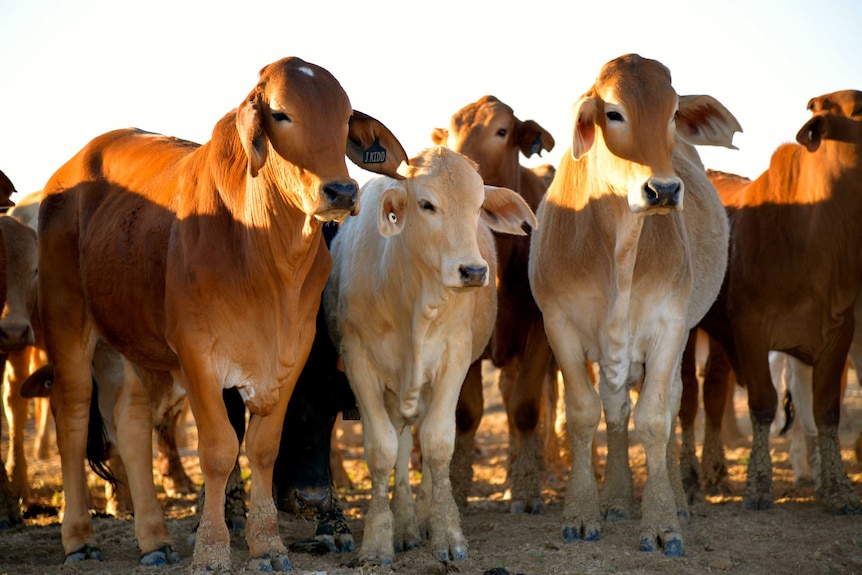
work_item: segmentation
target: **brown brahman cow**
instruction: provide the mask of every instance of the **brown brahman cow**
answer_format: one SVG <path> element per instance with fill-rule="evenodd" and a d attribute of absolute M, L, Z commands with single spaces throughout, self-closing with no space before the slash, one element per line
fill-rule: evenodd
<path fill-rule="evenodd" d="M 604 65 L 593 87 L 574 105 L 575 125 L 571 153 L 564 157 L 537 214 L 539 224 L 531 245 L 529 274 L 534 295 L 543 315 L 548 339 L 564 378 L 568 429 L 572 437 L 572 469 L 567 488 L 562 533 L 565 541 L 599 539 L 601 513 L 610 519 L 630 517 L 633 497 L 632 477 L 628 459 L 629 388 L 643 385 L 633 415 L 646 454 L 648 478 L 643 492 L 640 549 L 651 551 L 662 545 L 665 555 L 676 556 L 684 552 L 678 517 L 689 515 L 680 480 L 673 431 L 681 394 L 680 362 L 689 331 L 709 308 L 719 290 L 725 269 L 728 232 L 726 214 L 691 143 L 731 146 L 732 133 L 741 128 L 725 108 L 709 96 L 677 97 L 668 69 L 659 62 L 627 54 Z M 591 460 L 591 445 L 603 408 L 607 424 L 608 458 L 605 483 L 600 500 Z M 600 364 L 599 396 L 593 386 L 584 362 L 589 359 Z"/>
<path fill-rule="evenodd" d="M 489 349 L 491 360 L 500 370 L 500 386 L 506 407 L 510 433 L 509 470 L 512 497 L 510 508 L 512 512 L 540 512 L 543 507 L 541 491 L 545 460 L 541 434 L 538 430 L 544 385 L 548 374 L 551 357 L 540 313 L 531 294 L 527 272 L 530 239 L 528 235 L 495 234 L 497 250 L 497 318 Z M 548 184 L 532 171 L 519 164 L 519 153 L 529 156 L 554 147 L 554 138 L 534 120 L 520 121 L 510 107 L 493 96 L 485 96 L 462 108 L 451 117 L 449 129 L 436 128 L 431 137 L 436 144 L 444 145 L 474 160 L 485 184 L 509 188 L 520 194 L 532 210 L 536 210 Z M 470 369 L 458 402 L 456 442 L 452 465 L 453 490 L 460 505 L 465 505 L 472 480 L 473 442 L 484 408 L 480 359 Z"/>
<path fill-rule="evenodd" d="M 289 570 L 290 563 L 279 533 L 271 479 L 285 410 L 315 333 L 315 316 L 331 262 L 321 231 L 322 221 L 343 219 L 359 210 L 359 187 L 346 171 L 345 154 L 364 168 L 393 175 L 406 155 L 395 137 L 379 122 L 352 109 L 345 91 L 327 70 L 297 58 L 286 58 L 262 68 L 259 82 L 235 110 L 228 113 L 214 127 L 211 140 L 203 145 L 132 129 L 111 132 L 95 138 L 51 177 L 45 187 L 39 215 L 40 242 L 39 303 L 49 355 L 56 371 L 53 400 L 66 500 L 61 534 L 68 562 L 100 556 L 88 511 L 83 464 L 91 386 L 91 363 L 96 340 L 102 337 L 141 369 L 171 371 L 186 389 L 198 428 L 200 465 L 208 491 L 191 566 L 198 571 L 231 570 L 229 533 L 223 519 L 226 482 L 240 448 L 225 409 L 221 390 L 237 386 L 253 416 L 245 440 L 251 471 L 250 507 L 247 535 L 251 570 Z M 146 395 L 135 398 L 135 412 L 119 418 L 118 442 L 130 481 L 137 477 L 141 485 L 131 483 L 138 545 L 144 556 L 159 550 L 171 561 L 171 540 L 150 482 L 152 464 L 150 408 Z"/>
<path fill-rule="evenodd" d="M 467 557 L 467 542 L 461 529 L 459 511 L 452 495 L 449 468 L 455 437 L 455 414 L 459 393 L 470 365 L 484 353 L 494 326 L 496 291 L 489 279 L 493 277 L 496 260 L 492 230 L 522 235 L 525 222 L 535 228 L 535 217 L 524 199 L 509 189 L 484 185 L 473 161 L 442 146 L 411 157 L 404 182 L 378 177 L 362 187 L 364 208 L 360 215 L 345 222 L 332 242 L 333 269 L 323 297 L 328 326 L 343 359 L 347 378 L 355 393 L 364 426 L 365 452 L 372 483 L 372 500 L 367 513 L 360 560 L 390 563 L 395 551 L 417 547 L 420 534 L 430 534 L 432 553 L 442 561 Z M 423 458 L 423 476 L 417 503 L 411 496 L 408 469 L 414 423 L 417 427 Z M 390 510 L 388 491 L 393 466 L 395 470 L 395 489 Z"/>
<path fill-rule="evenodd" d="M 746 387 L 754 434 L 743 501 L 746 509 L 768 509 L 773 503 L 771 456 L 769 450 L 769 430 L 776 413 L 777 395 L 770 376 L 768 356 L 770 350 L 785 352 L 813 366 L 813 413 L 821 459 L 817 497 L 833 512 L 845 514 L 862 513 L 862 506 L 845 470 L 838 441 L 842 376 L 854 331 L 854 307 L 862 280 L 862 151 L 862 91 L 844 90 L 812 98 L 807 105 L 813 116 L 797 131 L 796 142 L 782 145 L 773 153 L 768 170 L 751 183 L 737 176 L 715 173 L 710 176 L 726 207 L 732 229 L 726 282 L 718 299 L 700 326 L 721 342 L 741 383 Z"/>

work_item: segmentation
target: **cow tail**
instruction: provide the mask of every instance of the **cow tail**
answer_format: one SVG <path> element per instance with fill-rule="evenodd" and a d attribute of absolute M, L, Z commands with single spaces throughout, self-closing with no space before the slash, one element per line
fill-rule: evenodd
<path fill-rule="evenodd" d="M 87 460 L 94 473 L 99 477 L 110 483 L 112 487 L 116 490 L 119 480 L 114 476 L 109 464 L 109 443 L 106 428 L 98 404 L 98 386 L 94 378 L 90 406 L 86 453 Z"/>
<path fill-rule="evenodd" d="M 792 424 L 795 417 L 795 408 L 790 390 L 788 388 L 785 392 L 782 404 L 785 415 L 785 423 L 779 433 L 781 437 L 785 436 Z"/>

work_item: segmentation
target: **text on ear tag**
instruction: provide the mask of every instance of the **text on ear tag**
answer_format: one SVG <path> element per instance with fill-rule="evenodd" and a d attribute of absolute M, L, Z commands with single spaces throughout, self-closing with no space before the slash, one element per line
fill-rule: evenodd
<path fill-rule="evenodd" d="M 363 162 L 368 164 L 381 163 L 385 163 L 387 153 L 385 148 L 379 144 L 379 139 L 376 137 L 374 143 L 363 151 Z"/>

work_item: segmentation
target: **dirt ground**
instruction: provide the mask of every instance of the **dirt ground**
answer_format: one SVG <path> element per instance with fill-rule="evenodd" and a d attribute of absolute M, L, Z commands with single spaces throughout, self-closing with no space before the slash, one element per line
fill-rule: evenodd
<path fill-rule="evenodd" d="M 294 572 L 301 574 L 355 575 L 452 573 L 505 575 L 600 574 L 786 574 L 813 575 L 862 574 L 862 516 L 832 516 L 815 501 L 813 486 L 795 485 L 788 461 L 789 439 L 772 439 L 776 506 L 771 511 L 744 511 L 741 504 L 748 450 L 747 446 L 726 451 L 733 485 L 732 496 L 713 498 L 692 507 L 692 524 L 683 527 L 685 550 L 682 559 L 638 551 L 639 516 L 630 521 L 604 522 L 599 542 L 566 544 L 561 537 L 562 506 L 565 485 L 563 472 L 549 472 L 545 482 L 546 511 L 540 515 L 511 515 L 508 510 L 505 476 L 507 424 L 492 370 L 486 369 L 486 413 L 477 435 L 476 484 L 461 522 L 470 547 L 468 559 L 444 564 L 433 558 L 427 546 L 396 555 L 391 567 L 356 566 L 357 552 L 317 556 L 291 551 Z M 195 521 L 196 495 L 172 499 L 159 492 L 182 561 L 178 565 L 156 569 L 139 567 L 131 518 L 96 517 L 95 529 L 105 561 L 64 566 L 59 521 L 56 513 L 29 517 L 24 528 L 0 532 L 0 575 L 36 575 L 62 573 L 122 574 L 129 573 L 187 573 L 193 549 L 186 541 Z M 358 550 L 363 534 L 363 517 L 369 501 L 370 484 L 360 445 L 348 435 L 343 438 L 345 466 L 355 486 L 340 492 Z M 843 459 L 856 490 L 862 497 L 862 465 L 856 459 L 852 447 L 862 427 L 862 391 L 852 371 L 840 431 Z M 32 483 L 38 504 L 56 508 L 62 493 L 58 456 L 44 462 L 30 458 Z M 286 544 L 314 536 L 312 522 L 280 514 L 281 533 Z M 186 427 L 190 448 L 182 450 L 185 468 L 199 485 L 201 480 L 194 448 L 197 437 L 191 420 Z M 630 453 L 638 495 L 645 481 L 645 460 L 635 432 Z M 249 554 L 243 537 L 235 536 L 232 543 L 234 568 L 241 573 Z M 744 391 L 738 389 L 735 400 L 741 429 L 749 430 Z M 90 476 L 95 510 L 103 508 L 101 479 Z M 4 423 L 3 452 L 9 447 Z M 600 455 L 604 455 L 603 437 L 600 429 Z"/>

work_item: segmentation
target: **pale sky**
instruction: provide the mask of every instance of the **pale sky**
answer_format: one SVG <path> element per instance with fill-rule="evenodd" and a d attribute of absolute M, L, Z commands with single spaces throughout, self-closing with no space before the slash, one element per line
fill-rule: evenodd
<path fill-rule="evenodd" d="M 359 1 L 294 0 L 237 2 L 165 0 L 129 3 L 115 0 L 0 0 L 0 166 L 22 194 L 41 188 L 53 172 L 92 138 L 111 129 L 131 126 L 203 143 L 208 140 L 215 122 L 241 102 L 255 84 L 261 67 L 284 56 L 298 56 L 328 69 L 341 82 L 355 108 L 380 119 L 396 134 L 410 156 L 431 145 L 431 129 L 448 126 L 448 118 L 464 105 L 490 93 L 510 105 L 521 120 L 534 119 L 553 135 L 558 145 L 544 156 L 521 160 L 527 165 L 549 162 L 557 166 L 571 139 L 571 105 L 590 87 L 604 62 L 631 51 L 660 61 L 670 68 L 678 94 L 712 94 L 736 116 L 745 131 L 734 138 L 739 151 L 699 147 L 706 166 L 755 178 L 768 166 L 769 156 L 780 143 L 791 141 L 809 115 L 805 106 L 811 97 L 842 89 L 862 89 L 862 3 L 858 0 L 709 0 L 567 1 L 381 0 Z M 349 163 L 352 175 L 361 183 L 373 176 Z"/>

